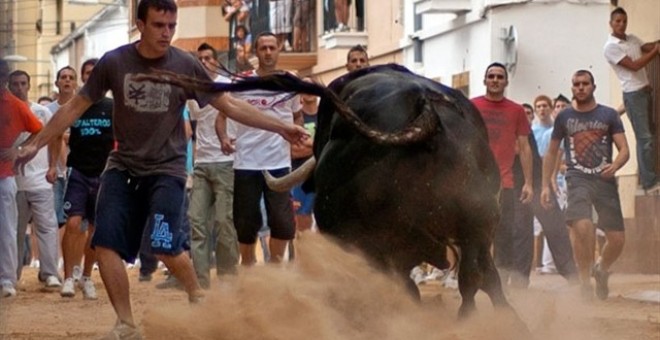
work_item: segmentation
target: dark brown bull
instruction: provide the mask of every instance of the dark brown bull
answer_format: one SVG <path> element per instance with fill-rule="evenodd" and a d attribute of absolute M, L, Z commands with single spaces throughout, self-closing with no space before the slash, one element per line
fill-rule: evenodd
<path fill-rule="evenodd" d="M 439 268 L 448 268 L 447 247 L 459 250 L 458 280 L 462 301 L 458 316 L 464 317 L 475 309 L 475 295 L 479 288 L 486 292 L 495 306 L 508 307 L 490 251 L 493 230 L 499 219 L 498 195 L 500 186 L 498 169 L 488 144 L 486 129 L 479 113 L 461 93 L 433 81 L 413 74 L 401 66 L 384 65 L 356 71 L 336 80 L 326 89 L 282 75 L 230 85 L 210 84 L 171 76 L 153 78 L 187 87 L 218 91 L 246 90 L 255 88 L 313 93 L 322 96 L 315 142 L 315 164 L 307 164 L 307 173 L 314 172 L 304 187 L 316 192 L 315 217 L 321 231 L 361 250 L 378 266 L 385 270 L 394 270 L 408 281 L 409 287 L 417 293 L 417 288 L 408 276 L 412 268 L 422 262 L 427 262 Z M 282 179 L 285 188 L 301 179 L 295 172 L 290 178 Z"/>

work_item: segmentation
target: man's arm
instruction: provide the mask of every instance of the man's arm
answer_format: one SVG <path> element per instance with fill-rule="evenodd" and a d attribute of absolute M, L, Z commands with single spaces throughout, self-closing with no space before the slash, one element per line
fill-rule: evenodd
<path fill-rule="evenodd" d="M 56 139 L 60 140 L 59 145 L 61 148 L 61 137 L 64 133 L 67 127 L 71 126 L 92 104 L 89 99 L 80 95 L 76 95 L 56 112 L 46 126 L 31 140 L 21 146 L 15 163 L 20 166 L 30 161 L 36 154 L 38 150 Z"/>
<path fill-rule="evenodd" d="M 550 189 L 551 176 L 553 176 L 556 163 L 557 163 L 559 147 L 559 140 L 551 139 L 548 149 L 543 160 L 542 182 L 541 203 L 544 207 L 544 208 L 548 209 L 552 207 Z"/>
<path fill-rule="evenodd" d="M 646 53 L 649 52 L 653 49 L 654 45 L 660 44 L 660 39 L 653 42 L 649 42 L 642 45 L 641 48 L 642 52 Z"/>
<path fill-rule="evenodd" d="M 520 198 L 521 203 L 530 203 L 533 197 L 532 176 L 533 171 L 532 158 L 532 152 L 529 143 L 527 135 L 522 135 L 518 137 L 518 145 L 520 149 L 520 157 L 524 178 L 524 182 Z"/>
<path fill-rule="evenodd" d="M 647 52 L 643 54 L 639 59 L 633 60 L 628 56 L 626 56 L 618 62 L 618 65 L 622 66 L 628 69 L 633 71 L 637 71 L 643 68 L 652 60 L 659 55 L 660 51 L 660 44 L 655 43 L 653 47 Z"/>
<path fill-rule="evenodd" d="M 612 138 L 618 150 L 618 154 L 611 164 L 606 165 L 603 170 L 601 174 L 602 177 L 613 177 L 616 171 L 618 171 L 628 161 L 629 157 L 629 149 L 628 145 L 627 140 L 624 133 L 617 133 L 612 136 Z"/>
<path fill-rule="evenodd" d="M 220 112 L 218 116 L 224 115 L 236 121 L 246 125 L 274 132 L 279 134 L 288 141 L 292 143 L 296 143 L 308 138 L 310 136 L 303 127 L 295 125 L 291 123 L 287 123 L 275 117 L 267 115 L 246 102 L 233 97 L 225 93 L 221 93 L 209 103 Z"/>

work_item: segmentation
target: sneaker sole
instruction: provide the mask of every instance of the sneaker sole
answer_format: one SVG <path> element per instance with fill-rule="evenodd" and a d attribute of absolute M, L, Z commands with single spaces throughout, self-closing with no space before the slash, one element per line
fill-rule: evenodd
<path fill-rule="evenodd" d="M 63 297 L 70 298 L 75 297 L 75 293 L 67 292 L 62 292 L 60 293 L 61 297 Z"/>

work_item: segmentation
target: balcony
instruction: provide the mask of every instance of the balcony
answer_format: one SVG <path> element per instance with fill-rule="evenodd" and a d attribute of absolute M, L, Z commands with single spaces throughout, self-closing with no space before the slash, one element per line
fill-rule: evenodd
<path fill-rule="evenodd" d="M 365 32 L 329 32 L 325 34 L 320 38 L 325 42 L 324 48 L 328 49 L 341 48 L 350 48 L 354 46 L 359 45 L 367 46 L 368 42 L 368 34 Z"/>
<path fill-rule="evenodd" d="M 307 34 L 297 46 L 293 42 L 293 33 L 288 34 L 286 40 L 282 45 L 282 49 L 279 55 L 278 64 L 279 69 L 299 72 L 310 69 L 317 64 L 316 30 L 316 23 L 315 16 L 311 15 L 307 24 Z M 250 34 L 252 42 L 261 32 L 270 32 L 271 30 L 269 19 L 268 1 L 253 1 L 250 11 Z M 239 66 L 237 60 L 237 56 L 240 52 L 234 42 L 234 39 L 230 39 L 229 49 L 227 52 L 227 57 L 229 68 L 239 70 L 247 64 L 254 68 L 258 67 L 258 61 L 253 51 L 246 56 L 246 61 L 243 66 Z M 230 35 L 235 37 L 233 22 L 230 26 Z M 293 50 L 293 46 L 298 47 L 298 51 Z"/>
<path fill-rule="evenodd" d="M 414 0 L 415 14 L 462 14 L 471 10 L 471 0 Z"/>

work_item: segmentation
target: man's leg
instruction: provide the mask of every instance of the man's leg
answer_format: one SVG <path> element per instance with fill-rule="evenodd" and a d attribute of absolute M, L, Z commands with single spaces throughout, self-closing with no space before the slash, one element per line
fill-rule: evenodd
<path fill-rule="evenodd" d="M 45 279 L 50 276 L 58 277 L 57 259 L 58 251 L 58 226 L 53 203 L 53 191 L 49 189 L 41 189 L 43 190 L 32 191 L 28 192 L 28 197 L 31 204 L 33 220 L 33 237 L 36 237 L 38 241 L 40 268 L 39 273 Z"/>
<path fill-rule="evenodd" d="M 572 222 L 571 227 L 571 235 L 573 243 L 573 251 L 579 274 L 581 280 L 583 285 L 590 285 L 591 269 L 594 263 L 595 241 L 595 230 L 592 221 L 588 219 L 581 219 Z"/>
<path fill-rule="evenodd" d="M 118 253 L 111 249 L 100 246 L 96 246 L 96 252 L 99 265 L 99 270 L 109 298 L 118 318 L 121 322 L 129 325 L 135 327 L 130 301 L 128 276 L 126 272 L 125 266 L 121 258 Z"/>
<path fill-rule="evenodd" d="M 260 204 L 263 195 L 262 186 L 263 177 L 259 171 L 234 170 L 234 189 L 233 210 L 234 224 L 236 229 L 242 266 L 250 266 L 256 263 L 255 249 L 258 232 L 263 223 L 263 218 L 261 213 Z"/>
<path fill-rule="evenodd" d="M 0 285 L 2 285 L 2 294 L 0 297 L 12 296 L 16 294 L 15 288 L 17 281 L 17 267 L 18 263 L 17 244 L 17 221 L 18 215 L 16 203 L 16 195 L 17 189 L 14 177 L 7 177 L 5 178 L 0 178 L 0 239 L 0 269 Z"/>
<path fill-rule="evenodd" d="M 236 273 L 236 267 L 239 261 L 239 250 L 236 229 L 234 225 L 233 214 L 234 176 L 233 167 L 233 162 L 225 162 L 214 165 L 212 172 L 213 189 L 215 198 L 214 207 L 214 233 L 216 237 L 215 244 L 215 251 L 217 275 L 232 274 Z"/>
<path fill-rule="evenodd" d="M 292 201 L 290 192 L 275 192 L 266 188 L 264 194 L 264 198 L 267 215 L 268 224 L 271 229 L 271 235 L 269 244 L 269 248 L 271 255 L 270 262 L 280 262 L 284 260 L 284 256 L 289 242 L 295 238 L 296 227 Z M 290 171 L 287 169 L 276 170 L 270 171 L 273 176 L 280 177 L 285 175 Z"/>
<path fill-rule="evenodd" d="M 200 291 L 200 287 L 190 258 L 186 252 L 183 252 L 177 255 L 171 255 L 157 254 L 156 257 L 165 264 L 169 271 L 183 286 L 188 295 L 191 302 L 196 302 L 196 298 L 202 295 Z"/>
<path fill-rule="evenodd" d="M 62 239 L 62 250 L 64 262 L 64 276 L 65 280 L 73 277 L 73 267 L 81 264 L 82 259 L 84 252 L 87 237 L 86 232 L 81 230 L 82 220 L 82 216 L 78 215 L 73 216 L 69 216 L 66 222 L 64 235 Z"/>
<path fill-rule="evenodd" d="M 213 199 L 208 177 L 208 170 L 206 166 L 199 164 L 195 166 L 193 177 L 193 185 L 190 197 L 190 205 L 187 214 L 190 222 L 191 230 L 191 252 L 195 274 L 203 287 L 208 288 L 210 284 L 210 268 L 209 264 L 210 256 L 209 252 L 211 248 L 209 244 L 213 237 L 208 219 L 208 210 L 211 208 Z"/>
<path fill-rule="evenodd" d="M 25 191 L 18 191 L 16 195 L 16 200 L 18 215 L 17 242 L 17 254 L 18 258 L 17 273 L 17 280 L 20 280 L 24 264 L 23 262 L 23 258 L 25 250 L 25 245 L 26 233 L 31 212 L 30 211 L 26 193 Z M 30 237 L 37 237 L 34 234 Z"/>
<path fill-rule="evenodd" d="M 636 152 L 639 171 L 640 181 L 644 189 L 648 189 L 654 186 L 660 179 L 655 171 L 654 166 L 658 151 L 654 147 L 654 137 L 650 130 L 651 98 L 651 92 L 646 90 L 641 90 L 629 93 L 624 93 L 624 105 L 634 130 L 636 142 Z"/>
<path fill-rule="evenodd" d="M 624 246 L 625 240 L 625 232 L 621 231 L 606 231 L 606 242 L 602 250 L 600 260 L 600 264 L 601 270 L 608 271 L 610 267 L 618 258 L 622 252 Z"/>

